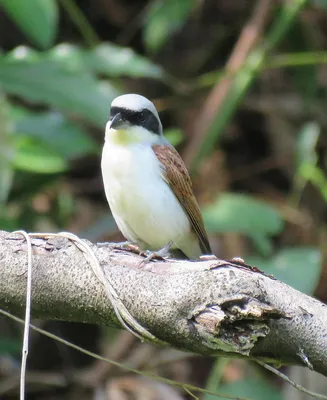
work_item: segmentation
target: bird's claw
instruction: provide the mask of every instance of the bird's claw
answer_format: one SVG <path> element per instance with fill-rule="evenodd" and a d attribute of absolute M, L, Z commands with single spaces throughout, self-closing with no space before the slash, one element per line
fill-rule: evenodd
<path fill-rule="evenodd" d="M 150 261 L 154 259 L 160 259 L 162 260 L 169 256 L 169 252 L 174 243 L 170 242 L 166 245 L 166 246 L 159 250 L 153 252 L 148 250 L 144 251 L 141 252 L 140 255 L 143 255 L 147 257 L 141 261 L 138 266 L 138 268 L 140 268 L 147 264 Z"/>

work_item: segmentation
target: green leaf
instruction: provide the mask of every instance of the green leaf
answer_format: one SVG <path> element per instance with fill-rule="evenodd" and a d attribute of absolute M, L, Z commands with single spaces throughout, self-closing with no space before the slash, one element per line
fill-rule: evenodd
<path fill-rule="evenodd" d="M 304 165 L 303 165 L 300 171 L 301 178 L 302 178 L 306 181 L 310 181 L 312 185 L 314 185 L 320 192 L 326 203 L 327 203 L 327 182 L 326 175 L 325 171 L 316 166 L 308 164 Z"/>
<path fill-rule="evenodd" d="M 59 112 L 46 112 L 48 113 L 33 114 L 17 121 L 15 129 L 18 132 L 30 137 L 40 140 L 55 150 L 59 155 L 68 160 L 79 157 L 83 155 L 97 151 L 97 145 L 80 126 L 73 122 L 68 120 Z"/>
<path fill-rule="evenodd" d="M 275 235 L 282 231 L 283 226 L 283 222 L 277 210 L 262 201 L 257 200 L 249 196 L 229 193 L 224 193 L 219 196 L 216 202 L 204 208 L 203 213 L 204 220 L 207 230 L 211 232 L 217 233 L 234 232 L 246 235 L 252 239 L 259 252 L 264 255 L 270 255 L 272 247 L 270 241 L 267 236 Z"/>
<path fill-rule="evenodd" d="M 89 68 L 98 73 L 105 74 L 111 77 L 117 77 L 124 76 L 148 78 L 162 78 L 164 74 L 162 69 L 147 59 L 135 53 L 132 49 L 125 47 L 121 47 L 114 45 L 104 43 L 85 53 L 84 60 Z"/>
<path fill-rule="evenodd" d="M 21 170 L 39 173 L 46 173 L 50 174 L 62 172 L 67 168 L 67 164 L 65 160 L 49 146 L 39 140 L 30 138 L 30 137 L 16 134 L 14 139 L 15 139 L 16 152 L 14 158 L 13 163 L 16 168 Z"/>
<path fill-rule="evenodd" d="M 145 44 L 148 49 L 152 51 L 158 50 L 170 36 L 181 28 L 196 4 L 196 0 L 154 0 L 151 4 L 145 17 L 145 23 L 143 35 Z"/>
<path fill-rule="evenodd" d="M 203 210 L 203 215 L 207 229 L 212 232 L 218 233 L 231 232 L 235 232 L 249 235 L 261 233 L 262 234 L 273 235 L 277 234 L 282 230 L 283 224 L 282 220 L 278 212 L 271 206 L 262 201 L 257 200 L 249 196 L 239 194 L 225 193 L 220 195 L 215 203 L 210 205 Z"/>
<path fill-rule="evenodd" d="M 319 125 L 315 122 L 309 122 L 304 125 L 301 129 L 297 137 L 296 144 L 296 150 L 297 162 L 299 168 L 303 163 L 316 164 L 317 161 L 317 157 L 315 149 L 321 130 Z"/>
<path fill-rule="evenodd" d="M 247 378 L 233 383 L 224 384 L 220 386 L 220 392 L 233 396 L 237 397 L 248 398 L 252 400 L 283 400 L 283 396 L 278 391 L 275 387 L 269 384 L 262 379 L 251 378 Z M 216 399 L 216 397 L 212 396 L 207 396 L 206 400 Z M 221 397 L 222 400 L 227 398 Z"/>
<path fill-rule="evenodd" d="M 41 55 L 40 57 L 30 59 L 20 58 L 17 52 L 6 56 L 0 57 L 0 86 L 9 93 L 15 95 L 20 96 L 27 100 L 39 103 L 44 103 L 58 108 L 63 111 L 73 113 L 83 117 L 98 126 L 104 129 L 104 126 L 111 101 L 120 93 L 108 83 L 100 83 L 93 75 L 78 67 L 59 61 L 42 59 Z"/>
<path fill-rule="evenodd" d="M 293 203 L 293 207 L 297 205 L 308 181 L 310 181 L 313 185 L 317 185 L 319 190 L 325 195 L 325 181 L 324 174 L 320 173 L 319 169 L 316 165 L 318 161 L 318 157 L 316 153 L 316 147 L 321 131 L 320 126 L 315 122 L 309 122 L 302 127 L 297 137 L 296 144 L 296 156 L 297 168 L 295 177 L 293 183 L 293 192 L 289 200 Z"/>
<path fill-rule="evenodd" d="M 58 11 L 57 2 L 54 0 L 0 0 L 0 4 L 12 19 L 31 41 L 43 48 L 49 47 L 53 42 L 56 34 L 58 18 Z"/>
<path fill-rule="evenodd" d="M 71 65 L 81 66 L 90 72 L 105 75 L 111 77 L 121 77 L 123 76 L 160 79 L 164 77 L 164 70 L 146 58 L 135 53 L 131 48 L 118 46 L 113 44 L 103 43 L 89 50 L 85 50 L 77 46 L 65 43 L 55 47 L 48 52 L 49 59 L 59 61 L 63 61 Z"/>
<path fill-rule="evenodd" d="M 318 249 L 310 247 L 302 247 L 300 248 L 287 248 L 282 250 L 273 257 L 269 259 L 266 259 L 258 257 L 250 257 L 246 259 L 247 263 L 254 265 L 268 273 L 273 275 L 280 280 L 286 283 L 300 291 L 312 295 L 318 284 L 322 266 L 322 259 L 320 251 Z"/>

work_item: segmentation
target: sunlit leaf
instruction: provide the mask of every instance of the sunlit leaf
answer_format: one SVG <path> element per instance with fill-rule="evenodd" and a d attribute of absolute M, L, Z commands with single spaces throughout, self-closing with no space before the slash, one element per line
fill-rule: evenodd
<path fill-rule="evenodd" d="M 309 294 L 312 294 L 317 286 L 322 268 L 322 259 L 320 251 L 318 249 L 310 247 L 301 247 L 297 248 L 291 248 L 283 249 L 272 258 L 268 259 L 257 257 L 250 257 L 246 259 L 247 263 L 254 265 L 268 273 L 272 274 L 277 278 L 302 292 Z"/>
<path fill-rule="evenodd" d="M 72 159 L 93 152 L 97 150 L 97 145 L 80 126 L 73 122 L 68 120 L 61 114 L 57 112 L 49 112 L 45 113 L 35 114 L 21 118 L 16 124 L 15 130 L 20 133 L 39 139 L 54 149 L 58 154 L 66 159 Z"/>
<path fill-rule="evenodd" d="M 270 235 L 274 235 L 278 233 L 282 230 L 283 224 L 282 220 L 278 212 L 271 206 L 262 201 L 257 200 L 249 196 L 239 194 L 225 193 L 219 196 L 216 202 L 208 206 L 203 209 L 203 216 L 208 230 L 217 233 L 232 232 L 236 232 L 250 235 L 260 233 Z"/>
<path fill-rule="evenodd" d="M 315 164 L 317 160 L 317 156 L 315 150 L 316 145 L 320 134 L 320 128 L 317 122 L 309 122 L 303 126 L 298 134 L 296 142 L 296 151 L 297 161 L 298 167 L 305 163 Z"/>
<path fill-rule="evenodd" d="M 40 103 L 48 104 L 58 108 L 63 111 L 73 113 L 83 117 L 103 128 L 109 109 L 111 101 L 120 93 L 108 83 L 101 83 L 91 74 L 82 69 L 78 69 L 59 61 L 38 59 L 28 60 L 18 58 L 14 53 L 9 56 L 4 56 L 0 57 L 0 84 L 4 90 L 11 94 L 20 96 L 27 100 Z"/>
<path fill-rule="evenodd" d="M 83 49 L 77 46 L 65 43 L 57 46 L 47 53 L 50 59 L 64 61 L 72 65 L 78 65 L 92 72 L 112 77 L 119 77 L 123 76 L 149 78 L 159 79 L 164 77 L 164 73 L 163 69 L 146 58 L 134 52 L 131 48 L 123 47 L 108 43 L 103 43 L 91 49 Z"/>
<path fill-rule="evenodd" d="M 86 53 L 84 59 L 87 65 L 97 72 L 102 74 L 106 74 L 109 76 L 125 76 L 149 78 L 163 78 L 163 70 L 158 66 L 154 64 L 146 58 L 136 54 L 131 48 L 121 47 L 114 45 L 104 43 Z"/>
<path fill-rule="evenodd" d="M 56 0 L 0 0 L 0 4 L 12 19 L 31 41 L 42 47 L 48 47 L 53 43 L 56 33 L 58 18 L 58 8 Z"/>
<path fill-rule="evenodd" d="M 154 0 L 151 4 L 145 17 L 144 36 L 144 41 L 148 49 L 154 51 L 161 47 L 168 38 L 182 27 L 190 13 L 193 9 L 196 3 L 196 0 Z"/>
<path fill-rule="evenodd" d="M 259 201 L 249 196 L 229 193 L 224 193 L 219 196 L 216 202 L 208 206 L 203 209 L 203 215 L 206 227 L 208 231 L 216 233 L 236 232 L 246 235 L 251 238 L 258 251 L 263 255 L 269 255 L 272 249 L 269 237 L 277 234 L 283 229 L 283 222 L 277 210 L 262 201 Z"/>
<path fill-rule="evenodd" d="M 13 162 L 15 168 L 26 171 L 41 173 L 56 173 L 64 171 L 67 167 L 67 164 L 63 157 L 58 154 L 54 149 L 39 140 L 30 138 L 31 137 L 20 135 L 15 135 L 15 141 L 16 151 Z"/>

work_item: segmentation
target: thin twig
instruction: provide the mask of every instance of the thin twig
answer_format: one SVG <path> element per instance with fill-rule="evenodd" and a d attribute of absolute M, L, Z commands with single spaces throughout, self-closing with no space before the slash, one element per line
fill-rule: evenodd
<path fill-rule="evenodd" d="M 30 324 L 30 328 L 50 338 L 68 346 L 87 355 L 91 357 L 111 364 L 127 371 L 134 373 L 138 375 L 144 376 L 149 378 L 172 386 L 179 387 L 185 390 L 186 387 L 189 390 L 197 392 L 202 393 L 210 394 L 217 397 L 221 397 L 232 400 L 250 400 L 247 398 L 241 397 L 237 397 L 226 394 L 222 394 L 194 386 L 190 384 L 187 384 L 159 376 L 145 371 L 141 371 L 127 366 L 123 364 L 118 362 L 101 356 L 97 354 L 80 347 L 68 341 L 38 327 Z M 23 324 L 26 322 L 18 317 L 0 308 L 0 314 L 1 314 L 14 320 L 19 323 Z"/>
<path fill-rule="evenodd" d="M 57 336 L 49 332 L 30 324 L 30 327 L 34 330 L 50 338 L 68 346 L 89 356 L 116 366 L 130 372 L 156 380 L 160 382 L 183 388 L 185 390 L 195 391 L 201 393 L 205 393 L 220 397 L 224 397 L 233 400 L 249 400 L 242 397 L 235 397 L 224 394 L 220 394 L 188 384 L 161 377 L 153 374 L 149 372 L 136 370 L 116 361 L 103 357 L 95 353 L 91 352 Z M 327 396 L 310 391 L 299 385 L 273 367 L 263 362 L 256 360 L 257 363 L 283 379 L 284 380 L 300 391 L 320 399 L 326 400 Z M 25 321 L 0 308 L 0 314 L 4 315 L 24 325 Z"/>
<path fill-rule="evenodd" d="M 198 397 L 189 390 L 188 388 L 184 387 L 183 388 L 185 391 L 187 393 L 193 398 L 196 400 L 199 400 L 199 397 Z"/>
<path fill-rule="evenodd" d="M 325 400 L 327 400 L 327 396 L 314 392 L 311 391 L 305 388 L 291 380 L 290 378 L 273 367 L 263 362 L 256 360 L 257 363 L 281 378 L 282 379 L 290 384 L 295 388 L 301 392 L 305 393 L 313 397 Z"/>
<path fill-rule="evenodd" d="M 29 328 L 30 324 L 31 304 L 31 298 L 32 276 L 32 247 L 31 240 L 28 234 L 24 231 L 20 230 L 21 231 L 15 231 L 14 233 L 22 235 L 25 239 L 27 243 L 27 255 L 28 259 L 27 276 L 26 302 L 24 334 L 22 352 L 22 357 L 20 379 L 20 400 L 25 400 L 25 385 L 26 367 L 28 354 L 29 340 Z"/>

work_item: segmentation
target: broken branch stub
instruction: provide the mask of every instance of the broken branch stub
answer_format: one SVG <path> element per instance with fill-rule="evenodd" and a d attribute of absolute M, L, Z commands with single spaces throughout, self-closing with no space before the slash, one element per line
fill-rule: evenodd
<path fill-rule="evenodd" d="M 205 345 L 210 349 L 214 351 L 221 351 L 237 353 L 249 356 L 251 350 L 260 337 L 265 337 L 270 332 L 269 321 L 272 318 L 285 318 L 286 316 L 281 312 L 268 305 L 248 296 L 235 296 L 235 297 L 221 300 L 220 304 L 207 306 L 202 310 L 198 311 L 196 315 L 192 316 L 191 320 L 198 333 L 203 339 Z"/>

